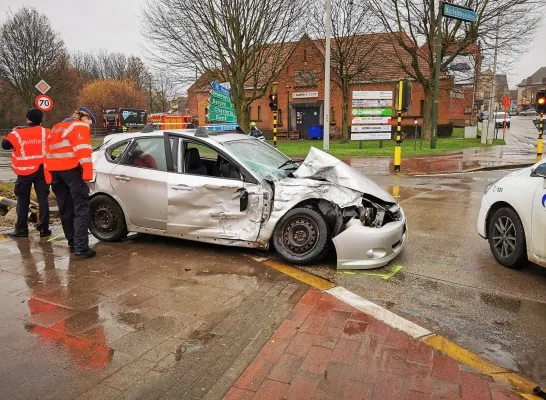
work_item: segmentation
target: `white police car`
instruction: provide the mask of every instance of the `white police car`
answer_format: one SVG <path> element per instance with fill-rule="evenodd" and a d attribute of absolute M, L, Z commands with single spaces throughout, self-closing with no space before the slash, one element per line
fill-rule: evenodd
<path fill-rule="evenodd" d="M 522 169 L 511 173 L 499 180 L 488 185 L 483 196 L 477 225 L 478 233 L 489 241 L 491 250 L 495 258 L 501 265 L 511 268 L 522 268 L 531 261 L 542 266 L 546 267 L 546 159 L 531 167 Z"/>

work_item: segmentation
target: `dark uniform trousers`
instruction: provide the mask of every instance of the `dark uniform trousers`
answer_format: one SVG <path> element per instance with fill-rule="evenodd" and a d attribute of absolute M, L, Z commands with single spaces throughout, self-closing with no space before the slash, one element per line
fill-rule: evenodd
<path fill-rule="evenodd" d="M 89 248 L 89 242 L 88 231 L 90 216 L 90 210 L 89 189 L 82 177 L 82 168 L 79 166 L 73 169 L 64 171 L 52 171 L 52 189 L 56 196 L 63 230 L 70 247 L 75 249 L 76 252 L 85 251 Z"/>
<path fill-rule="evenodd" d="M 48 202 L 48 198 L 50 191 L 50 186 L 46 183 L 43 169 L 43 165 L 40 165 L 39 170 L 29 175 L 18 175 L 15 184 L 14 193 L 17 198 L 16 213 L 17 211 L 17 220 L 15 228 L 17 232 L 28 232 L 28 227 L 27 223 L 31 197 L 31 190 L 33 185 L 37 196 L 39 207 L 39 222 L 37 227 L 40 231 L 49 229 L 50 214 Z"/>

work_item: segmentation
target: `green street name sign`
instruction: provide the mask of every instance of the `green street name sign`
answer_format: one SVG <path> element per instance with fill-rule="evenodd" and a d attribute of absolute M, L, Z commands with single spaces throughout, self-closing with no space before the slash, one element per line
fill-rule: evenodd
<path fill-rule="evenodd" d="M 226 108 L 217 106 L 209 106 L 208 109 L 210 113 L 220 114 L 227 115 L 235 116 L 236 114 L 234 110 L 230 108 Z"/>
<path fill-rule="evenodd" d="M 212 89 L 211 88 L 210 93 L 212 96 L 213 97 L 219 99 L 223 101 L 229 102 L 231 101 L 230 96 L 227 95 L 221 92 Z"/>
<path fill-rule="evenodd" d="M 210 113 L 206 115 L 206 116 L 209 121 L 213 121 L 230 122 L 237 122 L 235 116 L 230 115 L 218 114 L 214 113 Z"/>
<path fill-rule="evenodd" d="M 366 108 L 353 108 L 352 111 L 352 115 L 355 116 L 392 116 L 392 112 L 393 112 L 391 108 L 378 108 L 374 109 Z"/>
<path fill-rule="evenodd" d="M 229 101 L 225 101 L 214 97 L 210 97 L 208 100 L 209 104 L 216 106 L 218 106 L 228 108 L 233 108 L 232 103 Z"/>

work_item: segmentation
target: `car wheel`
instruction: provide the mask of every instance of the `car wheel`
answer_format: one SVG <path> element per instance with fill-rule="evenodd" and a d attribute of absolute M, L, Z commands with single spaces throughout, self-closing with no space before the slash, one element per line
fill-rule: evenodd
<path fill-rule="evenodd" d="M 528 264 L 526 241 L 524 229 L 520 219 L 517 213 L 511 208 L 505 207 L 496 211 L 490 220 L 488 230 L 489 243 L 492 252 L 497 262 L 506 267 L 517 269 L 522 268 Z"/>
<path fill-rule="evenodd" d="M 303 265 L 307 265 L 319 262 L 326 256 L 328 249 L 329 232 L 327 223 L 324 217 L 318 212 L 310 208 L 297 208 L 288 212 L 278 223 L 273 236 L 273 245 L 278 254 L 285 260 L 291 263 Z"/>
<path fill-rule="evenodd" d="M 90 209 L 91 213 L 90 224 L 90 230 L 93 236 L 102 241 L 109 242 L 113 242 L 118 241 L 126 237 L 128 233 L 126 223 L 122 209 L 115 200 L 108 196 L 103 195 L 99 195 L 92 198 L 90 202 Z"/>
<path fill-rule="evenodd" d="M 507 126 L 507 128 L 510 128 L 510 123 L 508 123 Z"/>

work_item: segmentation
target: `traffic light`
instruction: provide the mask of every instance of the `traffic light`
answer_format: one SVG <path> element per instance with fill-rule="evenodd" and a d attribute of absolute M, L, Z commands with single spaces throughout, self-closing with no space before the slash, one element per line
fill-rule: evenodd
<path fill-rule="evenodd" d="M 271 111 L 277 111 L 278 109 L 278 95 L 273 93 L 269 95 L 270 102 L 269 105 Z"/>
<path fill-rule="evenodd" d="M 541 90 L 537 92 L 536 97 L 536 112 L 540 114 L 546 112 L 546 90 Z"/>
<path fill-rule="evenodd" d="M 396 107 L 397 111 L 403 112 L 407 112 L 410 107 L 411 103 L 411 94 L 412 88 L 411 81 L 407 80 L 408 79 L 404 79 L 399 81 L 396 88 Z M 401 93 L 400 92 L 400 86 L 402 86 Z"/>

